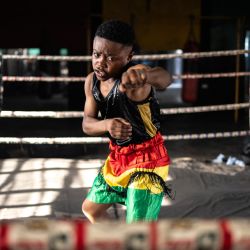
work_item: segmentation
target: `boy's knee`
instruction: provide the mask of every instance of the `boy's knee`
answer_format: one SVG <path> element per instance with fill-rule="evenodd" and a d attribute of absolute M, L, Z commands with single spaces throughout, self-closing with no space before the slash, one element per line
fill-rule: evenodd
<path fill-rule="evenodd" d="M 95 221 L 94 217 L 91 210 L 88 205 L 87 205 L 85 201 L 82 203 L 82 211 L 86 218 L 92 223 L 96 222 Z"/>
<path fill-rule="evenodd" d="M 87 217 L 87 215 L 92 213 L 92 211 L 90 210 L 92 210 L 89 204 L 88 205 L 88 201 L 84 200 L 86 201 L 83 201 L 82 206 L 82 211 Z"/>
<path fill-rule="evenodd" d="M 82 212 L 85 214 L 87 211 L 87 209 L 84 201 L 82 204 Z"/>
<path fill-rule="evenodd" d="M 82 204 L 82 211 L 84 215 L 88 218 L 91 223 L 95 223 L 97 219 L 102 215 L 99 214 L 101 213 L 94 209 L 94 207 L 87 201 L 89 200 L 85 200 Z"/>

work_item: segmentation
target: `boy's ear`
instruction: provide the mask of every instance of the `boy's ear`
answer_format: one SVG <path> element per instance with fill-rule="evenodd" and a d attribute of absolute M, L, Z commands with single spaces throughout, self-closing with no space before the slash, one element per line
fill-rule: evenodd
<path fill-rule="evenodd" d="M 134 55 L 134 51 L 131 51 L 130 54 L 129 54 L 127 59 L 129 63 L 131 61 Z"/>

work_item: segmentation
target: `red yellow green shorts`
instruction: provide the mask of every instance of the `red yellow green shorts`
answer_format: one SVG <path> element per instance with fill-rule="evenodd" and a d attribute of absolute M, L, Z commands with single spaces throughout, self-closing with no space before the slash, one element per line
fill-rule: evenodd
<path fill-rule="evenodd" d="M 159 214 L 164 193 L 169 193 L 169 188 L 164 184 L 167 179 L 170 160 L 166 149 L 164 145 L 163 139 L 160 133 L 149 140 L 140 144 L 133 144 L 123 147 L 110 143 L 110 147 L 111 151 L 100 172 L 97 176 L 87 197 L 92 202 L 105 204 L 116 203 L 120 203 L 126 205 L 127 209 L 126 214 L 126 219 L 127 223 L 138 221 L 152 221 L 157 220 Z"/>

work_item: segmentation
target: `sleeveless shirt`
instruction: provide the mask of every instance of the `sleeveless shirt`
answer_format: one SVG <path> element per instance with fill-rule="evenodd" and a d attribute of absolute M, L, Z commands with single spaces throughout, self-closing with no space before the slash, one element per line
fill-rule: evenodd
<path fill-rule="evenodd" d="M 132 134 L 131 139 L 123 140 L 112 138 L 108 132 L 108 136 L 112 142 L 120 146 L 127 146 L 130 144 L 138 144 L 150 139 L 156 135 L 160 128 L 160 107 L 153 88 L 151 86 L 151 91 L 148 97 L 144 101 L 140 102 L 136 102 L 129 99 L 126 94 L 119 91 L 120 78 L 116 80 L 114 85 L 106 97 L 103 97 L 100 90 L 100 83 L 94 72 L 93 77 L 93 82 L 92 93 L 97 104 L 97 106 L 101 114 L 102 119 L 118 118 L 123 118 L 131 124 L 132 128 Z"/>

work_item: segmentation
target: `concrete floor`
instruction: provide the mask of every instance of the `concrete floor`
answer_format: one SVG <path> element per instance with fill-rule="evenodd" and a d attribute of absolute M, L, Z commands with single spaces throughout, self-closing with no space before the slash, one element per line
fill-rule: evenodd
<path fill-rule="evenodd" d="M 81 211 L 81 205 L 99 169 L 103 163 L 103 159 L 92 159 L 92 160 L 57 158 L 12 158 L 8 159 L 0 160 L 0 220 L 44 217 L 53 219 L 58 218 L 69 218 L 86 219 Z M 173 158 L 170 170 L 168 182 L 171 184 L 175 194 L 175 200 L 167 198 L 163 200 L 159 219 L 188 217 L 211 218 L 227 216 L 250 217 L 249 204 L 250 206 L 249 193 L 249 177 L 250 170 L 249 166 L 244 168 L 236 166 L 215 165 L 210 163 L 206 163 L 187 157 L 183 158 Z M 240 202 L 236 197 L 241 198 L 245 193 L 245 198 L 229 213 L 230 207 L 228 204 L 232 191 L 236 198 L 231 202 Z M 125 221 L 125 207 L 117 205 L 118 216 L 121 221 Z M 209 193 L 214 204 L 218 202 L 216 210 L 212 209 L 205 204 Z M 113 206 L 108 211 L 111 218 L 116 219 Z M 198 204 L 194 210 L 190 209 L 191 203 L 193 207 Z M 213 201 L 212 194 L 214 197 L 221 196 L 219 200 L 216 197 Z M 212 183 L 217 183 L 214 187 Z M 218 207 L 223 207 L 219 211 Z"/>

